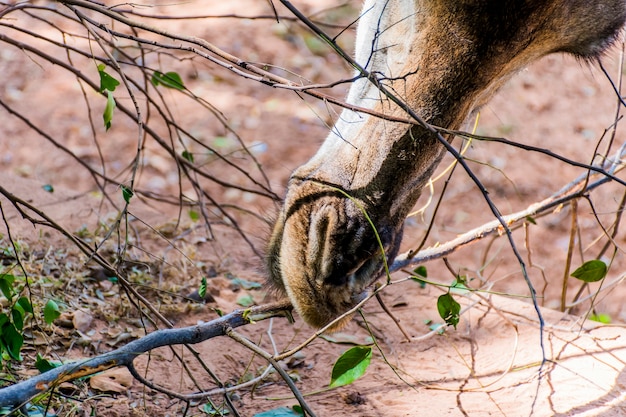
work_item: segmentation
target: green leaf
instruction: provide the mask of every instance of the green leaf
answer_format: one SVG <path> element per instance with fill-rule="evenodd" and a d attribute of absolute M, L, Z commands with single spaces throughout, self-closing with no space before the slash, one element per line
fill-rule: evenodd
<path fill-rule="evenodd" d="M 248 294 L 247 294 L 238 298 L 236 302 L 239 305 L 244 307 L 248 307 L 254 305 L 255 303 L 252 296 Z"/>
<path fill-rule="evenodd" d="M 198 293 L 201 298 L 204 298 L 206 294 L 207 286 L 207 282 L 206 277 L 202 277 L 201 280 L 201 284 L 199 288 Z"/>
<path fill-rule="evenodd" d="M 12 323 L 5 323 L 0 330 L 2 343 L 7 352 L 12 359 L 17 360 L 21 360 L 20 353 L 21 348 L 23 344 L 23 336 L 18 331 Z"/>
<path fill-rule="evenodd" d="M 356 346 L 343 353 L 338 359 L 333 367 L 331 376 L 330 387 L 337 387 L 350 384 L 365 374 L 365 372 L 370 363 L 372 355 L 372 351 L 371 347 L 365 346 Z"/>
<path fill-rule="evenodd" d="M 574 271 L 571 275 L 576 278 L 585 282 L 595 282 L 599 281 L 605 277 L 608 269 L 606 263 L 600 260 L 591 260 L 586 262 Z"/>
<path fill-rule="evenodd" d="M 52 185 L 48 184 L 44 184 L 42 187 L 44 191 L 51 193 L 55 192 L 54 191 L 54 189 Z"/>
<path fill-rule="evenodd" d="M 18 299 L 17 302 L 22 308 L 24 311 L 33 314 L 33 309 L 31 303 L 27 297 L 23 296 Z"/>
<path fill-rule="evenodd" d="M 12 285 L 15 280 L 15 276 L 11 274 L 0 274 L 0 290 L 8 300 L 12 300 L 14 294 Z"/>
<path fill-rule="evenodd" d="M 190 162 L 194 163 L 194 158 L 193 153 L 190 152 L 186 150 L 183 150 L 182 155 L 182 157 Z"/>
<path fill-rule="evenodd" d="M 36 359 L 35 366 L 40 373 L 43 373 L 60 366 L 60 363 L 55 363 L 48 360 L 44 358 L 38 353 Z"/>
<path fill-rule="evenodd" d="M 100 91 L 103 92 L 106 90 L 113 92 L 120 83 L 119 81 L 103 70 L 107 67 L 103 64 L 100 64 L 97 66 L 100 78 Z"/>
<path fill-rule="evenodd" d="M 107 102 L 103 114 L 103 118 L 105 127 L 107 131 L 110 129 L 113 116 L 113 112 L 116 106 L 116 103 L 113 96 L 112 92 L 106 89 L 107 95 Z"/>
<path fill-rule="evenodd" d="M 452 288 L 456 288 L 467 289 L 467 277 L 464 275 L 457 275 L 453 281 L 452 285 L 451 286 Z"/>
<path fill-rule="evenodd" d="M 185 88 L 183 81 L 179 74 L 175 72 L 168 72 L 164 74 L 156 70 L 153 74 L 151 81 L 154 86 L 161 85 L 165 87 L 180 90 L 184 90 Z"/>
<path fill-rule="evenodd" d="M 253 417 L 302 417 L 304 414 L 296 410 L 294 405 L 294 408 L 282 407 L 255 414 Z"/>
<path fill-rule="evenodd" d="M 531 216 L 530 215 L 526 216 L 526 221 L 534 225 L 536 225 L 537 224 L 535 219 Z"/>
<path fill-rule="evenodd" d="M 213 141 L 212 146 L 216 148 L 225 148 L 229 146 L 231 142 L 229 138 L 227 137 L 222 136 L 218 136 L 213 139 Z"/>
<path fill-rule="evenodd" d="M 61 313 L 60 312 L 59 308 L 56 302 L 52 300 L 49 300 L 46 304 L 44 308 L 44 319 L 47 324 L 50 324 L 59 317 Z"/>
<path fill-rule="evenodd" d="M 427 278 L 427 270 L 425 266 L 419 266 L 413 270 L 415 276 L 411 277 L 411 279 L 419 283 L 420 284 L 420 288 L 425 288 L 427 283 L 426 283 L 425 279 Z"/>
<path fill-rule="evenodd" d="M 460 311 L 461 307 L 459 303 L 454 299 L 450 293 L 442 294 L 438 299 L 437 304 L 437 308 L 440 316 L 448 325 L 452 325 L 456 328 L 460 318 Z"/>
<path fill-rule="evenodd" d="M 189 210 L 188 214 L 189 214 L 190 219 L 194 222 L 196 222 L 199 220 L 200 216 L 198 212 L 194 210 Z"/>
<path fill-rule="evenodd" d="M 328 45 L 321 39 L 315 35 L 310 34 L 306 32 L 302 38 L 306 46 L 313 54 L 317 55 L 322 56 L 326 55 L 329 51 Z"/>
<path fill-rule="evenodd" d="M 24 316 L 25 315 L 23 310 L 19 304 L 16 304 L 12 307 L 11 312 L 13 323 L 17 330 L 21 332 L 23 330 Z"/>
<path fill-rule="evenodd" d="M 450 287 L 450 291 L 457 294 L 464 294 L 470 291 L 467 285 L 467 277 L 465 276 L 457 276 L 453 281 Z"/>
<path fill-rule="evenodd" d="M 124 185 L 121 185 L 122 194 L 125 201 L 128 205 L 130 203 L 130 199 L 133 197 L 134 193 L 132 189 Z"/>
<path fill-rule="evenodd" d="M 588 319 L 594 321 L 599 322 L 605 324 L 609 324 L 613 321 L 612 320 L 610 315 L 603 313 L 599 313 L 601 314 L 591 314 Z"/>
<path fill-rule="evenodd" d="M 437 333 L 438 334 L 442 335 L 445 331 L 445 326 L 439 323 L 434 323 L 429 325 L 429 329 L 432 331 L 436 331 Z"/>
<path fill-rule="evenodd" d="M 227 409 L 225 405 L 221 406 L 220 408 L 216 408 L 214 405 L 209 402 L 208 402 L 199 407 L 200 410 L 209 416 L 214 417 L 219 417 L 226 416 L 230 414 L 230 410 Z"/>
<path fill-rule="evenodd" d="M 419 266 L 413 270 L 414 274 L 415 274 L 423 278 L 427 278 L 428 277 L 427 272 L 427 270 L 425 266 Z"/>

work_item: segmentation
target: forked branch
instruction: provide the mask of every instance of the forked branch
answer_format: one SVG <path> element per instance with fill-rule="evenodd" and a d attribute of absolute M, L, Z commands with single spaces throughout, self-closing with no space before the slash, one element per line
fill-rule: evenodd
<path fill-rule="evenodd" d="M 175 329 L 164 329 L 153 332 L 118 349 L 83 361 L 68 363 L 32 378 L 10 386 L 0 389 L 0 407 L 19 407 L 33 397 L 46 391 L 56 389 L 61 383 L 71 381 L 116 367 L 123 366 L 132 367 L 134 361 L 138 356 L 160 347 L 184 344 L 193 345 L 218 336 L 223 336 L 233 329 L 247 324 L 263 320 L 271 317 L 288 316 L 291 309 L 289 302 L 284 301 L 251 308 L 238 310 L 219 318 L 206 323 L 188 327 Z M 178 395 L 182 399 L 186 399 L 184 395 Z M 194 399 L 200 398 L 195 394 Z"/>

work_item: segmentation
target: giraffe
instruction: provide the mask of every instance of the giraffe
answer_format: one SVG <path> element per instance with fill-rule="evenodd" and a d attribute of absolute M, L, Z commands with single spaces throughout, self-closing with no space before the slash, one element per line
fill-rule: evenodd
<path fill-rule="evenodd" d="M 626 20 L 626 0 L 365 0 L 357 30 L 355 61 L 378 81 L 362 77 L 352 83 L 346 99 L 348 103 L 392 116 L 386 119 L 349 110 L 343 111 L 324 142 L 312 158 L 293 172 L 288 183 L 285 199 L 269 240 L 267 262 L 271 285 L 287 295 L 303 320 L 314 327 L 323 327 L 361 301 L 384 271 L 384 257 L 388 263 L 397 255 L 402 237 L 404 219 L 418 199 L 421 191 L 445 153 L 445 148 L 431 128 L 395 121 L 408 118 L 406 109 L 388 99 L 376 84 L 401 95 L 408 107 L 427 124 L 451 130 L 459 128 L 470 113 L 484 105 L 499 87 L 531 62 L 551 53 L 569 53 L 586 60 L 593 60 L 603 53 L 618 36 Z M 334 329 L 341 327 L 350 317 L 334 325 Z"/>

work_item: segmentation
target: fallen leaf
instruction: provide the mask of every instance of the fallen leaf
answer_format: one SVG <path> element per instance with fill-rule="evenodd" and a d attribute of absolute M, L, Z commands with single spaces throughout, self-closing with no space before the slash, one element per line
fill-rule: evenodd
<path fill-rule="evenodd" d="M 72 319 L 73 321 L 73 312 L 64 312 L 59 315 L 59 317 L 54 320 L 55 325 L 65 328 L 69 328 L 69 329 L 73 328 Z"/>
<path fill-rule="evenodd" d="M 63 382 L 56 388 L 65 394 L 68 395 L 76 395 L 79 391 L 78 387 L 75 385 L 71 383 L 67 382 Z"/>
<path fill-rule="evenodd" d="M 127 331 L 118 334 L 118 336 L 113 340 L 107 341 L 106 344 L 112 347 L 125 342 L 136 339 L 138 337 L 135 335 L 132 334 L 134 333 Z"/>
<path fill-rule="evenodd" d="M 324 334 L 319 337 L 329 342 L 337 344 L 344 344 L 360 346 L 365 345 L 373 345 L 373 339 L 369 336 L 364 337 L 346 333 L 339 332 L 329 335 Z"/>
<path fill-rule="evenodd" d="M 90 378 L 90 385 L 92 389 L 105 392 L 109 392 L 124 393 L 132 386 L 133 378 L 127 368 L 115 368 L 103 372 Z"/>
<path fill-rule="evenodd" d="M 287 368 L 285 369 L 293 369 L 303 367 L 306 365 L 306 361 L 305 363 L 306 356 L 301 352 L 296 352 L 295 354 L 291 356 L 288 360 L 282 361 L 280 362 L 282 366 Z"/>
<path fill-rule="evenodd" d="M 93 317 L 91 315 L 80 310 L 76 310 L 73 314 L 72 322 L 75 329 L 79 330 L 80 332 L 85 333 L 90 329 L 93 321 Z"/>

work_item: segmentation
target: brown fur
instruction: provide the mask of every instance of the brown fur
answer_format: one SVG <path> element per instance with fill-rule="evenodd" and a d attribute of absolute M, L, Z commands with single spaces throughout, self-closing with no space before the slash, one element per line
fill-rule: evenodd
<path fill-rule="evenodd" d="M 400 243 L 404 218 L 415 203 L 424 185 L 443 156 L 444 148 L 427 129 L 355 114 L 346 110 L 317 154 L 293 173 L 288 185 L 284 206 L 277 220 L 270 240 L 268 262 L 271 281 L 288 295 L 296 309 L 306 322 L 316 327 L 324 326 L 359 302 L 382 272 L 382 253 L 374 232 L 362 210 L 367 212 L 380 236 L 387 262 L 394 259 Z M 470 112 L 486 102 L 493 93 L 515 73 L 533 61 L 550 53 L 563 52 L 589 59 L 600 55 L 617 36 L 626 18 L 626 0 L 390 0 L 371 0 L 366 2 L 357 36 L 356 60 L 379 77 L 390 90 L 400 94 L 415 112 L 430 124 L 450 129 L 458 129 Z M 398 117 L 406 117 L 405 112 L 380 96 L 374 87 L 365 80 L 359 80 L 351 88 L 347 101 Z"/>

